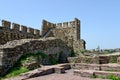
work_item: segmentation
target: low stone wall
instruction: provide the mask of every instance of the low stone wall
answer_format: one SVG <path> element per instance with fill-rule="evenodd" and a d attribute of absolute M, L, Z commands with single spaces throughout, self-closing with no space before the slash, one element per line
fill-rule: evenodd
<path fill-rule="evenodd" d="M 67 57 L 71 52 L 71 48 L 68 47 L 62 40 L 54 38 L 45 38 L 41 39 L 28 39 L 16 40 L 5 43 L 7 44 L 1 45 L 0 46 L 0 75 L 4 75 L 16 62 L 21 56 L 28 53 L 33 52 L 41 51 L 49 55 L 49 54 L 53 54 L 60 53 L 60 52 L 64 53 L 64 58 L 65 56 Z"/>
<path fill-rule="evenodd" d="M 86 56 L 72 57 L 68 57 L 68 61 L 71 63 L 89 63 L 98 64 L 102 64 L 115 63 L 119 63 L 118 57 L 120 57 L 120 53 L 118 52 L 119 53 L 106 54 L 107 55 L 103 54 L 105 55 L 93 56 L 95 57 Z"/>
<path fill-rule="evenodd" d="M 76 69 L 81 70 L 79 69 L 84 70 L 100 70 L 100 65 L 98 64 L 93 64 L 81 63 L 71 63 L 71 67 L 72 69 Z"/>
<path fill-rule="evenodd" d="M 82 56 L 84 57 L 80 56 L 78 57 L 68 57 L 68 61 L 71 63 L 88 63 L 99 64 L 99 57 L 95 56 L 97 57 L 86 57 Z"/>
<path fill-rule="evenodd" d="M 117 58 L 120 57 L 120 52 L 117 52 L 115 53 L 103 55 L 98 56 L 100 57 L 100 58 L 103 62 L 101 63 L 117 63 Z"/>
<path fill-rule="evenodd" d="M 118 64 L 112 64 L 114 63 L 110 64 L 95 64 L 81 63 L 72 63 L 70 64 L 72 69 L 83 70 L 91 70 L 104 71 L 118 71 L 116 72 L 120 71 L 120 65 Z"/>
<path fill-rule="evenodd" d="M 120 57 L 117 58 L 117 63 L 120 64 Z"/>

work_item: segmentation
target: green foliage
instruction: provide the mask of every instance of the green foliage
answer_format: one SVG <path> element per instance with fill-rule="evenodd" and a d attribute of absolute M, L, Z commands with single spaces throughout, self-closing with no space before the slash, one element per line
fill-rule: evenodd
<path fill-rule="evenodd" d="M 94 73 L 91 77 L 92 78 L 98 78 L 98 75 L 97 77 Z"/>
<path fill-rule="evenodd" d="M 50 57 L 46 54 L 42 52 L 38 51 L 37 53 L 28 53 L 22 56 L 21 57 L 16 63 L 8 72 L 8 74 L 2 77 L 0 77 L 0 79 L 5 78 L 6 78 L 19 75 L 21 73 L 23 73 L 29 71 L 29 69 L 23 67 L 22 64 L 23 63 L 27 60 L 25 59 L 29 59 L 30 62 L 33 58 L 37 58 L 35 59 L 39 60 L 39 56 L 41 56 L 43 58 L 48 58 L 51 64 L 57 64 L 57 61 L 52 57 Z"/>
<path fill-rule="evenodd" d="M 119 56 L 110 56 L 109 63 L 117 63 L 117 57 Z"/>
<path fill-rule="evenodd" d="M 44 59 L 45 58 L 49 59 L 49 60 L 52 65 L 57 64 L 57 63 L 56 59 L 52 56 L 50 56 L 42 52 L 38 51 L 37 53 L 28 53 L 22 56 L 21 57 L 10 70 L 9 70 L 7 75 L 0 77 L 0 80 L 6 78 L 16 76 L 22 73 L 27 72 L 30 70 L 28 69 L 23 67 L 22 64 L 27 60 L 25 59 L 29 59 L 29 61 L 32 61 L 33 58 L 37 59 L 38 60 L 39 60 L 39 56 L 40 56 Z"/>
<path fill-rule="evenodd" d="M 5 76 L 6 78 L 18 75 L 21 73 L 28 72 L 29 70 L 29 69 L 22 67 L 18 67 L 20 68 L 14 68 L 9 71 L 9 72 L 10 73 Z"/>
<path fill-rule="evenodd" d="M 57 63 L 57 62 L 53 56 L 49 56 L 49 60 L 52 65 L 58 64 Z"/>
<path fill-rule="evenodd" d="M 72 57 L 75 57 L 76 55 L 76 53 L 72 50 L 70 55 L 68 56 Z"/>
<path fill-rule="evenodd" d="M 83 54 L 85 51 L 85 50 L 80 49 L 82 50 L 79 51 Z"/>
<path fill-rule="evenodd" d="M 110 75 L 105 78 L 115 80 L 120 80 L 120 77 L 116 77 L 115 75 Z"/>
<path fill-rule="evenodd" d="M 100 78 L 105 79 L 116 80 L 120 80 L 120 77 L 116 77 L 115 75 L 110 75 L 106 77 L 104 76 L 98 76 L 94 75 L 90 77 L 93 78 Z"/>

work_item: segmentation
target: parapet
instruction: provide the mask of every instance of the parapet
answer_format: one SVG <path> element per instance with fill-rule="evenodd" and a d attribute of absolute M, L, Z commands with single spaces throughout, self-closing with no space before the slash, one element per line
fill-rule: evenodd
<path fill-rule="evenodd" d="M 8 21 L 4 20 L 2 20 L 2 26 L 0 26 L 0 38 L 1 42 L 0 40 L 0 45 L 3 44 L 7 43 L 9 41 L 21 39 L 36 38 L 40 38 L 40 30 L 31 28 L 29 28 L 26 26 L 15 23 L 12 23 Z"/>
<path fill-rule="evenodd" d="M 49 22 L 45 20 L 43 20 L 42 23 L 42 36 L 46 35 L 49 30 L 55 28 L 56 25 L 53 23 Z"/>
<path fill-rule="evenodd" d="M 69 28 L 67 27 L 72 28 L 76 28 L 80 26 L 80 20 L 76 18 L 75 17 L 74 21 L 66 22 L 61 23 L 57 23 L 56 28 Z"/>
<path fill-rule="evenodd" d="M 1 25 L 2 28 L 0 29 L 4 29 L 16 31 L 20 31 L 25 33 L 38 34 L 40 35 L 40 30 L 34 29 L 29 27 L 29 29 L 27 26 L 21 25 L 17 23 L 12 23 L 11 22 L 4 20 L 2 20 L 2 27 Z M 12 24 L 12 28 L 11 29 L 11 24 Z M 52 26 L 54 25 L 48 24 Z M 36 31 L 37 31 L 37 32 L 36 33 Z"/>
<path fill-rule="evenodd" d="M 62 28 L 62 23 L 57 23 L 57 27 L 59 28 Z"/>
<path fill-rule="evenodd" d="M 16 23 L 12 23 L 12 29 L 18 31 L 20 31 L 20 25 Z"/>
<path fill-rule="evenodd" d="M 27 32 L 27 26 L 21 25 L 21 31 L 23 32 Z"/>
<path fill-rule="evenodd" d="M 34 29 L 34 34 L 39 35 L 40 35 L 40 30 Z"/>
<path fill-rule="evenodd" d="M 4 20 L 2 20 L 2 28 L 6 29 L 10 29 L 11 25 L 11 22 Z"/>
<path fill-rule="evenodd" d="M 28 33 L 34 34 L 34 29 L 32 28 L 28 28 Z"/>
<path fill-rule="evenodd" d="M 68 26 L 68 22 L 64 22 L 63 25 L 64 28 L 67 28 Z"/>

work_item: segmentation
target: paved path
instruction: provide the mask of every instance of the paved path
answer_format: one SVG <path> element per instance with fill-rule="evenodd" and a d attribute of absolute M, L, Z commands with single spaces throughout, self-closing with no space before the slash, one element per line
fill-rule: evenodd
<path fill-rule="evenodd" d="M 73 75 L 73 70 L 67 70 L 66 73 L 62 74 L 56 74 L 56 73 L 43 76 L 32 78 L 26 80 L 109 80 L 107 79 L 93 78 L 80 77 L 80 76 Z"/>

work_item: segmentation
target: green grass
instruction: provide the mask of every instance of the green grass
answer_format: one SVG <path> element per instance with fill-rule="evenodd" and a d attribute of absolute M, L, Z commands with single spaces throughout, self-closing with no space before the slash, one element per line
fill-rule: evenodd
<path fill-rule="evenodd" d="M 105 78 L 115 80 L 120 80 L 120 77 L 117 77 L 113 75 L 110 75 Z"/>
<path fill-rule="evenodd" d="M 93 78 L 100 78 L 105 79 L 116 80 L 120 80 L 120 77 L 116 77 L 115 75 L 103 76 L 98 76 L 94 75 L 90 77 Z"/>
<path fill-rule="evenodd" d="M 5 76 L 6 78 L 18 75 L 22 73 L 28 72 L 29 70 L 29 69 L 22 67 L 17 68 L 19 69 L 13 69 L 9 72 L 10 73 Z"/>
<path fill-rule="evenodd" d="M 57 64 L 57 62 L 54 58 L 54 57 L 49 56 L 46 54 L 42 52 L 38 51 L 37 53 L 28 53 L 22 56 L 21 57 L 11 69 L 9 70 L 5 76 L 0 77 L 0 80 L 6 78 L 13 77 L 18 75 L 22 73 L 28 72 L 30 70 L 22 66 L 22 65 L 26 60 L 28 57 L 30 60 L 29 61 L 33 60 L 31 59 L 33 58 L 37 58 L 35 59 L 39 60 L 39 56 L 41 56 L 43 58 L 48 58 L 51 64 L 54 65 L 52 64 Z"/>

